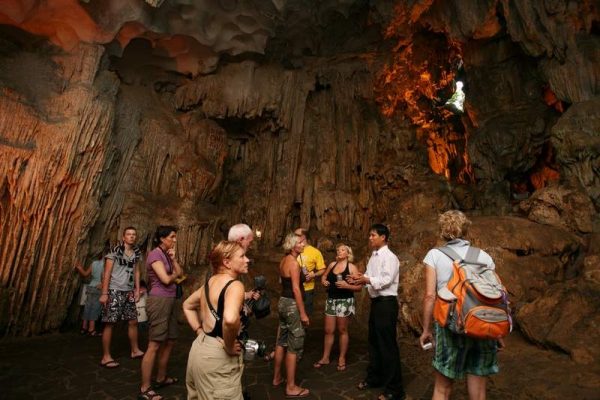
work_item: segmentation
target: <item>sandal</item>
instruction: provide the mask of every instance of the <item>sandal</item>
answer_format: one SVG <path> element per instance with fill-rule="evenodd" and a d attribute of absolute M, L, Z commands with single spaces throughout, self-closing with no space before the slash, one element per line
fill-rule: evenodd
<path fill-rule="evenodd" d="M 163 398 L 159 394 L 152 389 L 152 387 L 149 387 L 146 391 L 140 392 L 137 397 L 138 400 L 160 400 Z"/>
<path fill-rule="evenodd" d="M 298 393 L 294 394 L 288 394 L 286 391 L 285 396 L 287 398 L 303 398 L 309 396 L 310 392 L 307 388 L 300 388 L 300 390 Z"/>
<path fill-rule="evenodd" d="M 337 367 L 337 371 L 345 371 L 346 369 L 346 364 L 338 364 Z"/>
<path fill-rule="evenodd" d="M 102 335 L 102 333 L 101 332 L 93 331 L 89 331 L 88 334 L 88 336 L 95 337 L 101 337 Z"/>
<path fill-rule="evenodd" d="M 113 360 L 108 360 L 110 361 L 102 362 L 101 361 L 100 366 L 109 369 L 113 369 L 119 367 L 120 365 L 117 361 Z"/>
<path fill-rule="evenodd" d="M 324 366 L 330 364 L 330 362 L 325 363 L 320 360 L 313 364 L 313 366 L 315 369 L 319 369 Z"/>
<path fill-rule="evenodd" d="M 171 377 L 167 376 L 166 378 L 161 381 L 156 380 L 153 385 L 154 389 L 158 389 L 175 384 L 179 382 L 178 378 L 175 377 Z"/>

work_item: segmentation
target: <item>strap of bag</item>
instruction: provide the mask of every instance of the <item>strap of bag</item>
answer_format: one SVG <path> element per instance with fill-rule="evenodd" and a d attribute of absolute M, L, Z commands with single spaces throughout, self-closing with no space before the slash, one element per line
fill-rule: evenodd
<path fill-rule="evenodd" d="M 448 246 L 437 247 L 437 249 L 454 261 L 464 262 L 469 264 L 483 266 L 487 266 L 486 264 L 478 261 L 478 257 L 481 249 L 471 246 L 469 246 L 465 257 L 463 258 L 456 253 L 453 249 Z"/>
<path fill-rule="evenodd" d="M 217 322 L 221 320 L 217 312 L 212 305 L 210 301 L 209 294 L 209 280 L 207 280 L 205 284 L 205 295 L 207 303 L 208 306 L 211 313 Z M 234 280 L 231 280 L 223 287 L 222 292 L 226 290 L 227 288 Z"/>

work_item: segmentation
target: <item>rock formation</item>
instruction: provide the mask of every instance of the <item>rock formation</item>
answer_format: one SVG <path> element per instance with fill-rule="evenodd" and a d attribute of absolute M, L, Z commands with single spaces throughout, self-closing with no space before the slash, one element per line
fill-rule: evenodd
<path fill-rule="evenodd" d="M 511 292 L 517 324 L 533 342 L 568 353 L 580 363 L 598 360 L 598 348 L 583 349 L 586 332 L 598 323 L 598 211 L 600 206 L 598 120 L 598 11 L 594 2 L 436 1 L 347 0 L 195 1 L 9 1 L 0 10 L 0 311 L 0 332 L 6 335 L 29 335 L 55 330 L 67 321 L 79 283 L 71 271 L 74 261 L 84 262 L 107 241 L 118 241 L 122 227 L 136 225 L 144 246 L 158 223 L 179 225 L 178 254 L 188 273 L 196 275 L 205 267 L 206 254 L 232 223 L 243 221 L 262 231 L 261 249 L 272 249 L 292 226 L 308 226 L 325 252 L 342 239 L 355 247 L 364 266 L 364 237 L 370 223 L 381 220 L 392 226 L 393 242 L 402 257 L 402 323 L 405 328 L 419 330 L 421 258 L 436 242 L 435 215 L 449 208 L 462 208 L 475 218 L 471 239 L 491 253 Z M 463 115 L 443 107 L 460 79 L 466 95 Z M 543 318 L 550 308 L 556 311 L 551 321 Z"/>

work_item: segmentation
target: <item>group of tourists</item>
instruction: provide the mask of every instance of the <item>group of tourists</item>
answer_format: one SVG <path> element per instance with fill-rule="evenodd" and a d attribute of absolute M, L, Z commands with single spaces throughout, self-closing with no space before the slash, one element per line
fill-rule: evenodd
<path fill-rule="evenodd" d="M 390 232 L 388 226 L 374 223 L 369 232 L 368 243 L 372 251 L 365 271 L 361 273 L 353 263 L 353 250 L 344 242 L 336 245 L 336 260 L 326 265 L 320 251 L 309 244 L 306 229 L 297 229 L 286 236 L 283 243 L 285 254 L 278 267 L 281 289 L 278 306 L 279 320 L 275 350 L 266 357 L 274 360 L 273 387 L 282 386 L 286 398 L 303 398 L 310 395 L 310 390 L 296 383 L 296 369 L 303 352 L 305 328 L 309 326 L 313 307 L 315 281 L 320 282 L 328 293 L 325 306 L 323 353 L 312 365 L 317 369 L 329 364 L 336 331 L 338 335 L 339 351 L 336 370 L 343 371 L 347 368 L 346 357 L 349 345 L 348 322 L 355 312 L 354 293 L 366 288 L 371 301 L 368 322 L 368 345 L 369 361 L 364 379 L 357 383 L 358 390 L 380 388 L 379 400 L 408 398 L 403 387 L 399 349 L 397 342 L 399 259 L 388 247 Z M 175 250 L 177 231 L 175 227 L 161 226 L 156 231 L 153 249 L 146 258 L 148 295 L 146 305 L 149 327 L 149 342 L 145 353 L 138 347 L 136 302 L 140 296 L 140 271 L 136 266 L 142 254 L 136 246 L 136 230 L 130 227 L 123 231 L 123 241 L 106 255 L 101 279 L 96 279 L 100 268 L 91 268 L 89 273 L 79 266 L 80 275 L 93 274 L 92 282 L 98 290 L 104 325 L 102 336 L 103 353 L 100 366 L 114 369 L 120 365 L 110 354 L 113 324 L 121 320 L 128 321 L 132 358 L 141 358 L 141 384 L 138 399 L 159 400 L 158 389 L 178 382 L 178 378 L 167 375 L 168 361 L 177 337 L 177 312 L 179 308 L 177 283 L 183 276 L 183 270 L 177 261 Z M 183 312 L 196 337 L 190 350 L 185 381 L 189 399 L 242 399 L 243 345 L 239 339 L 248 315 L 247 300 L 260 298 L 258 291 L 246 291 L 240 278 L 248 272 L 249 260 L 246 253 L 254 238 L 252 230 L 244 223 L 230 228 L 228 239 L 216 244 L 209 256 L 211 271 L 204 284 L 183 302 Z M 439 216 L 440 233 L 447 246 L 430 250 L 423 260 L 425 274 L 421 344 L 424 348 L 433 347 L 433 366 L 435 370 L 434 400 L 449 399 L 454 380 L 466 376 L 470 400 L 485 400 L 487 376 L 499 372 L 496 353 L 505 345 L 501 340 L 468 337 L 433 319 L 435 300 L 452 276 L 453 260 L 447 256 L 449 251 L 463 258 L 475 253 L 477 262 L 493 271 L 494 263 L 488 254 L 471 246 L 465 238 L 470 222 L 462 212 L 453 210 Z M 158 366 L 155 381 L 151 379 L 155 362 Z M 94 325 L 88 321 L 87 330 L 94 331 Z"/>

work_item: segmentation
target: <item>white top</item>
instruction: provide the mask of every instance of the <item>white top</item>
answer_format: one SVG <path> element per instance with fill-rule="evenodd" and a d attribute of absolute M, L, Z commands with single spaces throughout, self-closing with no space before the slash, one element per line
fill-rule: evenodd
<path fill-rule="evenodd" d="M 434 248 L 429 251 L 422 262 L 427 266 L 436 269 L 437 289 L 438 291 L 446 285 L 452 274 L 453 269 L 452 266 L 453 260 L 439 250 Z M 460 257 L 465 257 L 470 244 L 470 242 L 463 239 L 456 239 L 447 243 L 446 245 L 456 252 Z M 495 265 L 491 257 L 484 251 L 482 249 L 479 253 L 477 261 L 485 264 L 494 269 Z"/>
<path fill-rule="evenodd" d="M 370 284 L 366 286 L 371 298 L 382 296 L 397 296 L 399 276 L 399 260 L 395 254 L 389 250 L 388 246 L 386 245 L 373 252 L 370 258 L 364 275 L 370 279 Z"/>

